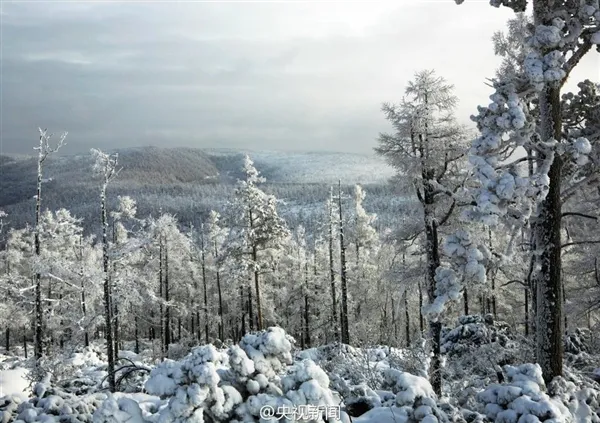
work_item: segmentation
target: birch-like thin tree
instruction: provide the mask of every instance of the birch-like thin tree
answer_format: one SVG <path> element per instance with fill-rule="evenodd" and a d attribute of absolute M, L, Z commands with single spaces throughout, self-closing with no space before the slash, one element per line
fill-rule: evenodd
<path fill-rule="evenodd" d="M 37 190 L 36 197 L 35 231 L 34 234 L 35 254 L 38 261 L 41 254 L 40 231 L 39 229 L 41 216 L 42 189 L 42 185 L 44 181 L 43 174 L 43 165 L 49 155 L 59 150 L 64 144 L 67 133 L 63 133 L 54 147 L 51 146 L 50 142 L 52 135 L 48 133 L 46 129 L 39 128 L 39 145 L 33 149 L 38 150 L 37 171 Z M 35 325 L 34 356 L 37 362 L 42 356 L 43 352 L 43 325 L 42 284 L 40 271 L 36 269 L 35 276 Z"/>
<path fill-rule="evenodd" d="M 108 228 L 109 224 L 108 219 L 107 189 L 109 184 L 116 178 L 120 170 L 118 167 L 118 154 L 108 154 L 96 149 L 91 150 L 92 155 L 95 160 L 93 170 L 101 179 L 100 198 L 102 233 L 103 266 L 104 278 L 103 293 L 105 321 L 105 333 L 108 368 L 108 380 L 110 392 L 115 392 L 116 388 L 115 371 L 115 363 L 112 322 L 112 289 L 110 275 L 110 264 L 109 251 Z"/>

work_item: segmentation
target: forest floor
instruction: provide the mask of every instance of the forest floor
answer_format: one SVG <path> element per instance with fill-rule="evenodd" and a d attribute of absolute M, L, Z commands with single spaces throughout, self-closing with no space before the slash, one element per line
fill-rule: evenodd
<path fill-rule="evenodd" d="M 247 335 L 238 343 L 217 348 L 211 345 L 189 349 L 180 344 L 171 345 L 168 361 L 157 356 L 157 345 L 143 342 L 139 354 L 132 352 L 133 344 L 126 343 L 120 352 L 116 375 L 119 393 L 110 394 L 107 389 L 107 366 L 101 343 L 59 354 L 42 361 L 41 368 L 49 377 L 30 386 L 27 374 L 32 362 L 16 355 L 0 354 L 0 422 L 30 423 L 34 422 L 59 423 L 274 422 L 412 423 L 459 422 L 600 422 L 600 356 L 590 354 L 589 335 L 580 330 L 567 338 L 565 375 L 546 387 L 539 366 L 532 364 L 532 349 L 529 341 L 510 332 L 508 325 L 478 316 L 463 316 L 453 328 L 445 328 L 443 335 L 443 396 L 436 395 L 427 379 L 429 359 L 424 350 L 424 341 L 418 339 L 411 348 L 398 349 L 385 346 L 358 348 L 340 344 L 333 344 L 302 350 L 296 348 L 294 340 L 278 327 Z"/>

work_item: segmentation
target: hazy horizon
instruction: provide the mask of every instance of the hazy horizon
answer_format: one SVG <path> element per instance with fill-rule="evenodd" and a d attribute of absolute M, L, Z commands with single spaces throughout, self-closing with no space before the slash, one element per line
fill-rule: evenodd
<path fill-rule="evenodd" d="M 380 111 L 381 103 L 400 101 L 405 86 L 417 70 L 433 68 L 455 86 L 460 102 L 457 112 L 460 121 L 472 125 L 469 118 L 479 104 L 487 104 L 491 91 L 484 81 L 493 74 L 501 59 L 494 57 L 491 36 L 514 14 L 506 8 L 495 9 L 486 2 L 468 1 L 459 7 L 450 0 L 429 1 L 404 0 L 393 2 L 238 2 L 234 3 L 126 2 L 1 2 L 0 9 L 2 32 L 1 133 L 0 154 L 30 154 L 36 143 L 38 125 L 54 133 L 69 132 L 64 154 L 87 152 L 91 147 L 109 149 L 141 146 L 215 148 L 308 152 L 319 151 L 371 154 L 379 132 L 391 129 Z M 600 80 L 600 60 L 597 54 L 589 54 L 569 79 L 566 89 L 572 89 L 584 78 Z"/>

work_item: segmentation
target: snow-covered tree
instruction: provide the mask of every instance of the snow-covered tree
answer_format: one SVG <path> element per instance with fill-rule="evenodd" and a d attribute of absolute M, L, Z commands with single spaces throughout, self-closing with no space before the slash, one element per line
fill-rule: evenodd
<path fill-rule="evenodd" d="M 108 218 L 107 189 L 109 184 L 115 179 L 119 172 L 117 154 L 111 155 L 103 152 L 97 149 L 92 149 L 91 153 L 94 160 L 93 170 L 100 180 L 100 201 L 102 232 L 103 262 L 104 282 L 103 288 L 104 298 L 105 331 L 106 345 L 108 364 L 108 373 L 109 391 L 114 392 L 116 388 L 115 373 L 115 363 L 112 318 L 113 309 L 112 294 L 113 287 L 111 283 L 110 274 L 109 242 L 108 235 L 109 223 Z"/>
<path fill-rule="evenodd" d="M 213 268 L 215 279 L 215 283 L 217 291 L 217 303 L 218 305 L 217 312 L 219 320 L 218 329 L 218 335 L 219 339 L 224 340 L 226 331 L 224 315 L 224 305 L 222 281 L 222 265 L 225 241 L 227 237 L 228 229 L 220 227 L 220 221 L 221 215 L 217 212 L 211 209 L 207 222 L 207 248 L 212 258 Z"/>
<path fill-rule="evenodd" d="M 43 166 L 48 156 L 56 151 L 63 146 L 67 134 L 65 133 L 60 137 L 55 147 L 51 147 L 50 140 L 53 134 L 49 134 L 46 129 L 39 128 L 39 145 L 33 149 L 38 150 L 37 169 L 37 191 L 35 196 L 36 202 L 35 227 L 34 237 L 35 241 L 35 253 L 38 257 L 41 253 L 41 248 L 39 227 L 42 211 L 41 207 L 42 201 L 42 185 L 45 180 L 43 176 Z M 35 271 L 35 335 L 34 354 L 37 361 L 42 357 L 43 351 L 42 345 L 43 339 L 43 313 L 41 281 L 41 275 L 39 271 Z"/>
<path fill-rule="evenodd" d="M 416 74 L 414 80 L 407 85 L 404 99 L 399 105 L 383 104 L 383 111 L 395 130 L 393 134 L 381 134 L 376 152 L 382 156 L 404 176 L 412 179 L 416 195 L 422 206 L 425 237 L 425 249 L 427 258 L 426 271 L 428 279 L 427 292 L 430 304 L 429 310 L 434 318 L 430 319 L 430 323 L 433 357 L 431 369 L 431 383 L 437 393 L 441 393 L 441 361 L 440 350 L 441 322 L 436 318 L 447 290 L 440 286 L 448 281 L 436 273 L 441 264 L 439 227 L 445 224 L 452 214 L 456 205 L 455 191 L 461 186 L 459 178 L 461 172 L 458 163 L 464 155 L 463 144 L 467 136 L 466 130 L 456 122 L 453 112 L 458 100 L 453 93 L 453 87 L 432 71 L 421 71 Z"/>
<path fill-rule="evenodd" d="M 491 5 L 511 7 L 516 13 L 525 11 L 528 4 L 532 4 L 534 23 L 527 44 L 529 51 L 523 61 L 524 76 L 510 74 L 493 82 L 496 91 L 491 97 L 492 103 L 487 107 L 480 107 L 478 116 L 474 118 L 482 135 L 473 142 L 470 157 L 481 186 L 476 196 L 477 204 L 470 217 L 494 225 L 500 217 L 525 222 L 533 216 L 534 247 L 539 253 L 534 279 L 537 292 L 536 328 L 537 359 L 547 381 L 562 374 L 563 299 L 561 273 L 561 224 L 562 214 L 561 184 L 565 165 L 570 162 L 582 164 L 591 150 L 590 141 L 584 137 L 564 138 L 561 105 L 561 90 L 566 80 L 585 54 L 600 43 L 600 10 L 595 0 L 572 1 L 518 0 L 492 0 Z M 525 175 L 518 163 L 533 159 L 534 168 L 530 175 Z M 534 157 L 518 158 L 513 153 L 520 147 L 533 152 Z M 537 102 L 537 117 L 530 114 L 526 105 Z"/>
<path fill-rule="evenodd" d="M 277 211 L 277 199 L 272 195 L 268 195 L 258 187 L 259 183 L 264 182 L 264 178 L 260 176 L 251 159 L 246 155 L 244 165 L 245 179 L 238 182 L 235 194 L 234 210 L 237 216 L 237 246 L 234 253 L 244 262 L 253 278 L 256 298 L 257 314 L 257 327 L 259 331 L 264 328 L 263 315 L 263 308 L 261 282 L 261 274 L 273 268 L 274 263 L 276 263 L 285 241 L 290 235 L 284 220 L 279 215 Z M 250 315 L 251 329 L 254 316 Z"/>

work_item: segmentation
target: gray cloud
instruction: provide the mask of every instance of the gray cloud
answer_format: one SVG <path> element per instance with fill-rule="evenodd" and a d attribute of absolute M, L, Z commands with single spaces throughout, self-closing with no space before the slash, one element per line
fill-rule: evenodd
<path fill-rule="evenodd" d="M 465 123 L 478 104 L 487 102 L 489 88 L 484 85 L 485 78 L 492 75 L 499 60 L 493 56 L 490 37 L 511 16 L 509 11 L 473 1 L 459 7 L 449 0 L 443 2 L 403 0 L 391 3 L 370 2 L 358 3 L 235 3 L 53 2 L 4 3 L 2 17 L 2 152 L 9 153 L 31 152 L 39 124 L 55 131 L 69 130 L 69 151 L 84 151 L 93 146 L 105 148 L 153 144 L 157 145 L 275 149 L 371 151 L 378 133 L 389 129 L 379 110 L 381 102 L 399 100 L 406 83 L 419 68 L 434 68 L 454 84 L 461 101 L 458 112 Z M 600 68 L 597 55 L 586 59 L 576 78 L 595 78 Z"/>

